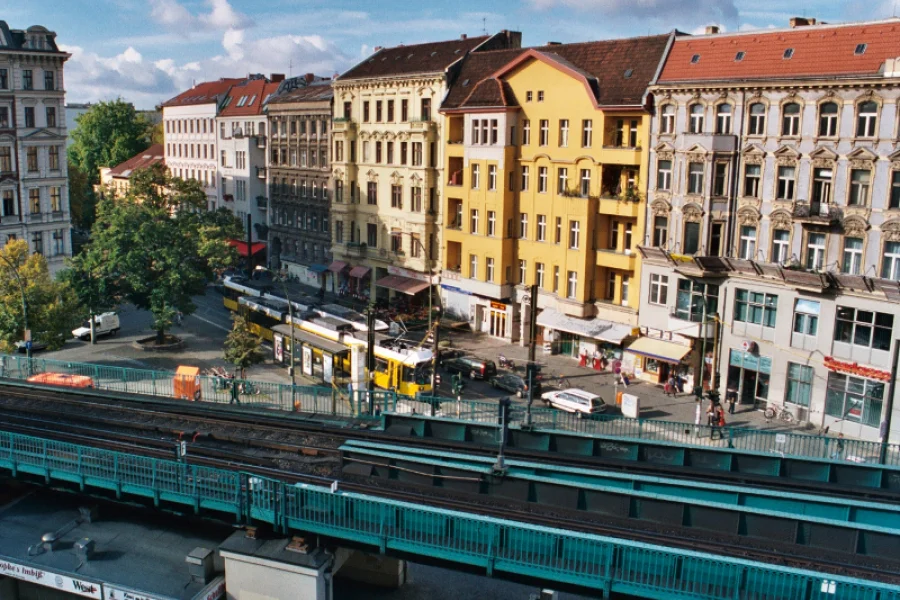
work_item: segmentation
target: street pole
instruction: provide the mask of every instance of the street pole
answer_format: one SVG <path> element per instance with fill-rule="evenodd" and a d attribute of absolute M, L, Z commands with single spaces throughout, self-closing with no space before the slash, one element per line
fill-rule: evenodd
<path fill-rule="evenodd" d="M 11 272 L 16 280 L 20 291 L 23 311 L 23 323 L 24 327 L 23 332 L 23 341 L 29 331 L 28 325 L 27 304 L 25 290 L 18 272 L 15 266 L 5 257 L 0 254 L 0 259 L 9 267 Z M 31 340 L 25 340 L 26 346 L 26 357 L 30 360 L 32 356 L 31 347 Z"/>
<path fill-rule="evenodd" d="M 707 335 L 706 337 L 707 306 L 705 288 L 704 289 L 704 294 L 702 298 L 703 305 L 702 308 L 702 314 L 701 325 L 702 329 L 701 360 L 698 391 L 697 395 L 701 398 L 703 397 L 703 387 L 706 362 L 706 351 Z"/>
<path fill-rule="evenodd" d="M 888 396 L 886 404 L 886 414 L 882 426 L 883 432 L 881 444 L 880 459 L 880 464 L 886 464 L 887 454 L 889 446 L 889 442 L 895 393 L 896 393 L 896 382 L 898 375 L 898 360 L 900 360 L 900 337 L 894 341 L 894 345 L 892 359 L 891 374 L 888 389 Z"/>
<path fill-rule="evenodd" d="M 529 344 L 527 374 L 528 397 L 527 401 L 525 425 L 530 427 L 532 423 L 532 408 L 534 397 L 534 384 L 536 365 L 535 366 L 536 342 L 536 322 L 538 298 L 537 297 L 539 290 L 538 286 L 535 282 L 530 288 L 529 323 Z"/>
<path fill-rule="evenodd" d="M 368 305 L 366 314 L 367 318 L 367 342 L 366 357 L 367 379 L 368 401 L 368 412 L 370 415 L 374 414 L 374 386 L 375 364 L 375 355 L 374 351 L 375 343 L 375 313 L 372 304 Z"/>
<path fill-rule="evenodd" d="M 431 405 L 431 416 L 435 416 L 435 400 L 437 396 L 436 381 L 436 375 L 438 367 L 439 339 L 440 321 L 440 316 L 437 317 L 432 334 L 433 338 L 432 349 L 432 359 L 431 384 L 431 394 L 432 398 Z"/>

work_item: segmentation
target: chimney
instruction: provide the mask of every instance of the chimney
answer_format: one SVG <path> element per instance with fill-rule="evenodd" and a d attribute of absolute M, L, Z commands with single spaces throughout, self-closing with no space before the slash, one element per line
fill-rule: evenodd
<path fill-rule="evenodd" d="M 74 547 L 75 555 L 83 562 L 87 562 L 93 555 L 95 547 L 95 541 L 86 537 L 75 542 Z"/>
<path fill-rule="evenodd" d="M 273 83 L 279 83 L 285 80 L 285 75 L 281 73 L 272 73 L 270 76 L 270 81 Z"/>
<path fill-rule="evenodd" d="M 561 42 L 555 41 L 548 41 L 546 44 L 546 46 L 555 46 L 562 45 Z"/>
<path fill-rule="evenodd" d="M 804 26 L 815 25 L 817 21 L 815 18 L 798 17 L 794 17 L 789 19 L 789 24 L 791 28 L 795 28 Z"/>
<path fill-rule="evenodd" d="M 303 76 L 305 80 L 308 84 L 311 83 L 315 80 L 315 75 L 312 73 L 307 73 Z"/>
<path fill-rule="evenodd" d="M 214 573 L 214 555 L 213 551 L 206 548 L 197 547 L 188 554 L 185 560 L 188 565 L 188 568 L 192 581 L 204 584 L 209 583 Z"/>
<path fill-rule="evenodd" d="M 716 34 L 720 33 L 720 27 L 717 25 L 707 25 L 705 31 L 706 35 Z"/>
<path fill-rule="evenodd" d="M 41 536 L 41 541 L 44 551 L 52 552 L 58 547 L 59 543 L 59 539 L 55 532 L 47 532 Z"/>
<path fill-rule="evenodd" d="M 383 46 L 375 46 L 374 49 L 374 53 L 376 53 L 380 52 L 383 48 Z"/>
<path fill-rule="evenodd" d="M 333 81 L 339 78 L 340 74 L 336 72 L 335 72 L 332 77 L 332 81 Z"/>
<path fill-rule="evenodd" d="M 466 40 L 467 38 L 467 34 L 461 34 L 460 40 Z"/>

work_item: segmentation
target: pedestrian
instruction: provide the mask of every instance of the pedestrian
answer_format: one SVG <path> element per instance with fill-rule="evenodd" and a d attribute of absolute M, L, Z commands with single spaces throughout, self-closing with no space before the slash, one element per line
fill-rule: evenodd
<path fill-rule="evenodd" d="M 737 391 L 733 389 L 728 389 L 726 396 L 726 401 L 728 405 L 728 414 L 735 414 L 735 408 L 737 397 Z"/>
<path fill-rule="evenodd" d="M 231 391 L 230 404 L 235 404 L 240 405 L 240 398 L 239 396 L 240 392 L 234 381 L 234 374 L 230 374 L 229 378 Z"/>
<path fill-rule="evenodd" d="M 685 380 L 682 376 L 678 375 L 675 376 L 676 384 L 676 385 L 678 393 L 684 393 L 684 386 Z"/>
<path fill-rule="evenodd" d="M 700 435 L 700 429 L 702 412 L 702 408 L 701 399 L 698 397 L 695 404 L 695 434 L 698 438 Z"/>
<path fill-rule="evenodd" d="M 676 383 L 674 374 L 670 374 L 667 381 L 665 385 L 665 395 L 670 395 L 675 398 L 676 394 Z"/>
<path fill-rule="evenodd" d="M 716 407 L 714 402 L 711 399 L 706 411 L 707 415 L 707 426 L 713 427 L 717 417 L 716 412 Z"/>
<path fill-rule="evenodd" d="M 844 437 L 843 433 L 839 433 L 835 443 L 835 450 L 831 455 L 831 459 L 834 460 L 840 459 L 843 453 L 844 449 Z"/>

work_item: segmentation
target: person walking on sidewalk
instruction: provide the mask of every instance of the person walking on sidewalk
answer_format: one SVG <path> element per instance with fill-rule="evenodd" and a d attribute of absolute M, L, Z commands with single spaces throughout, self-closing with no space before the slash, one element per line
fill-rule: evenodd
<path fill-rule="evenodd" d="M 674 375 L 670 374 L 665 385 L 665 395 L 675 397 L 677 389 L 676 388 L 676 383 Z"/>
<path fill-rule="evenodd" d="M 735 408 L 737 397 L 737 391 L 733 389 L 729 389 L 726 394 L 726 402 L 728 405 L 728 414 L 735 414 Z"/>

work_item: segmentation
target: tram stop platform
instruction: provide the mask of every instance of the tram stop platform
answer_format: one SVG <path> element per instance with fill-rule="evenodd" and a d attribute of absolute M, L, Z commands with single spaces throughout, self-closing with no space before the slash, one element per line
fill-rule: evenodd
<path fill-rule="evenodd" d="M 0 598 L 7 600 L 36 597 L 57 599 L 86 598 L 117 600 L 215 600 L 225 596 L 223 565 L 215 550 L 234 530 L 228 525 L 156 513 L 139 506 L 121 504 L 23 485 L 4 479 L 0 484 L 4 491 L 0 508 Z"/>

